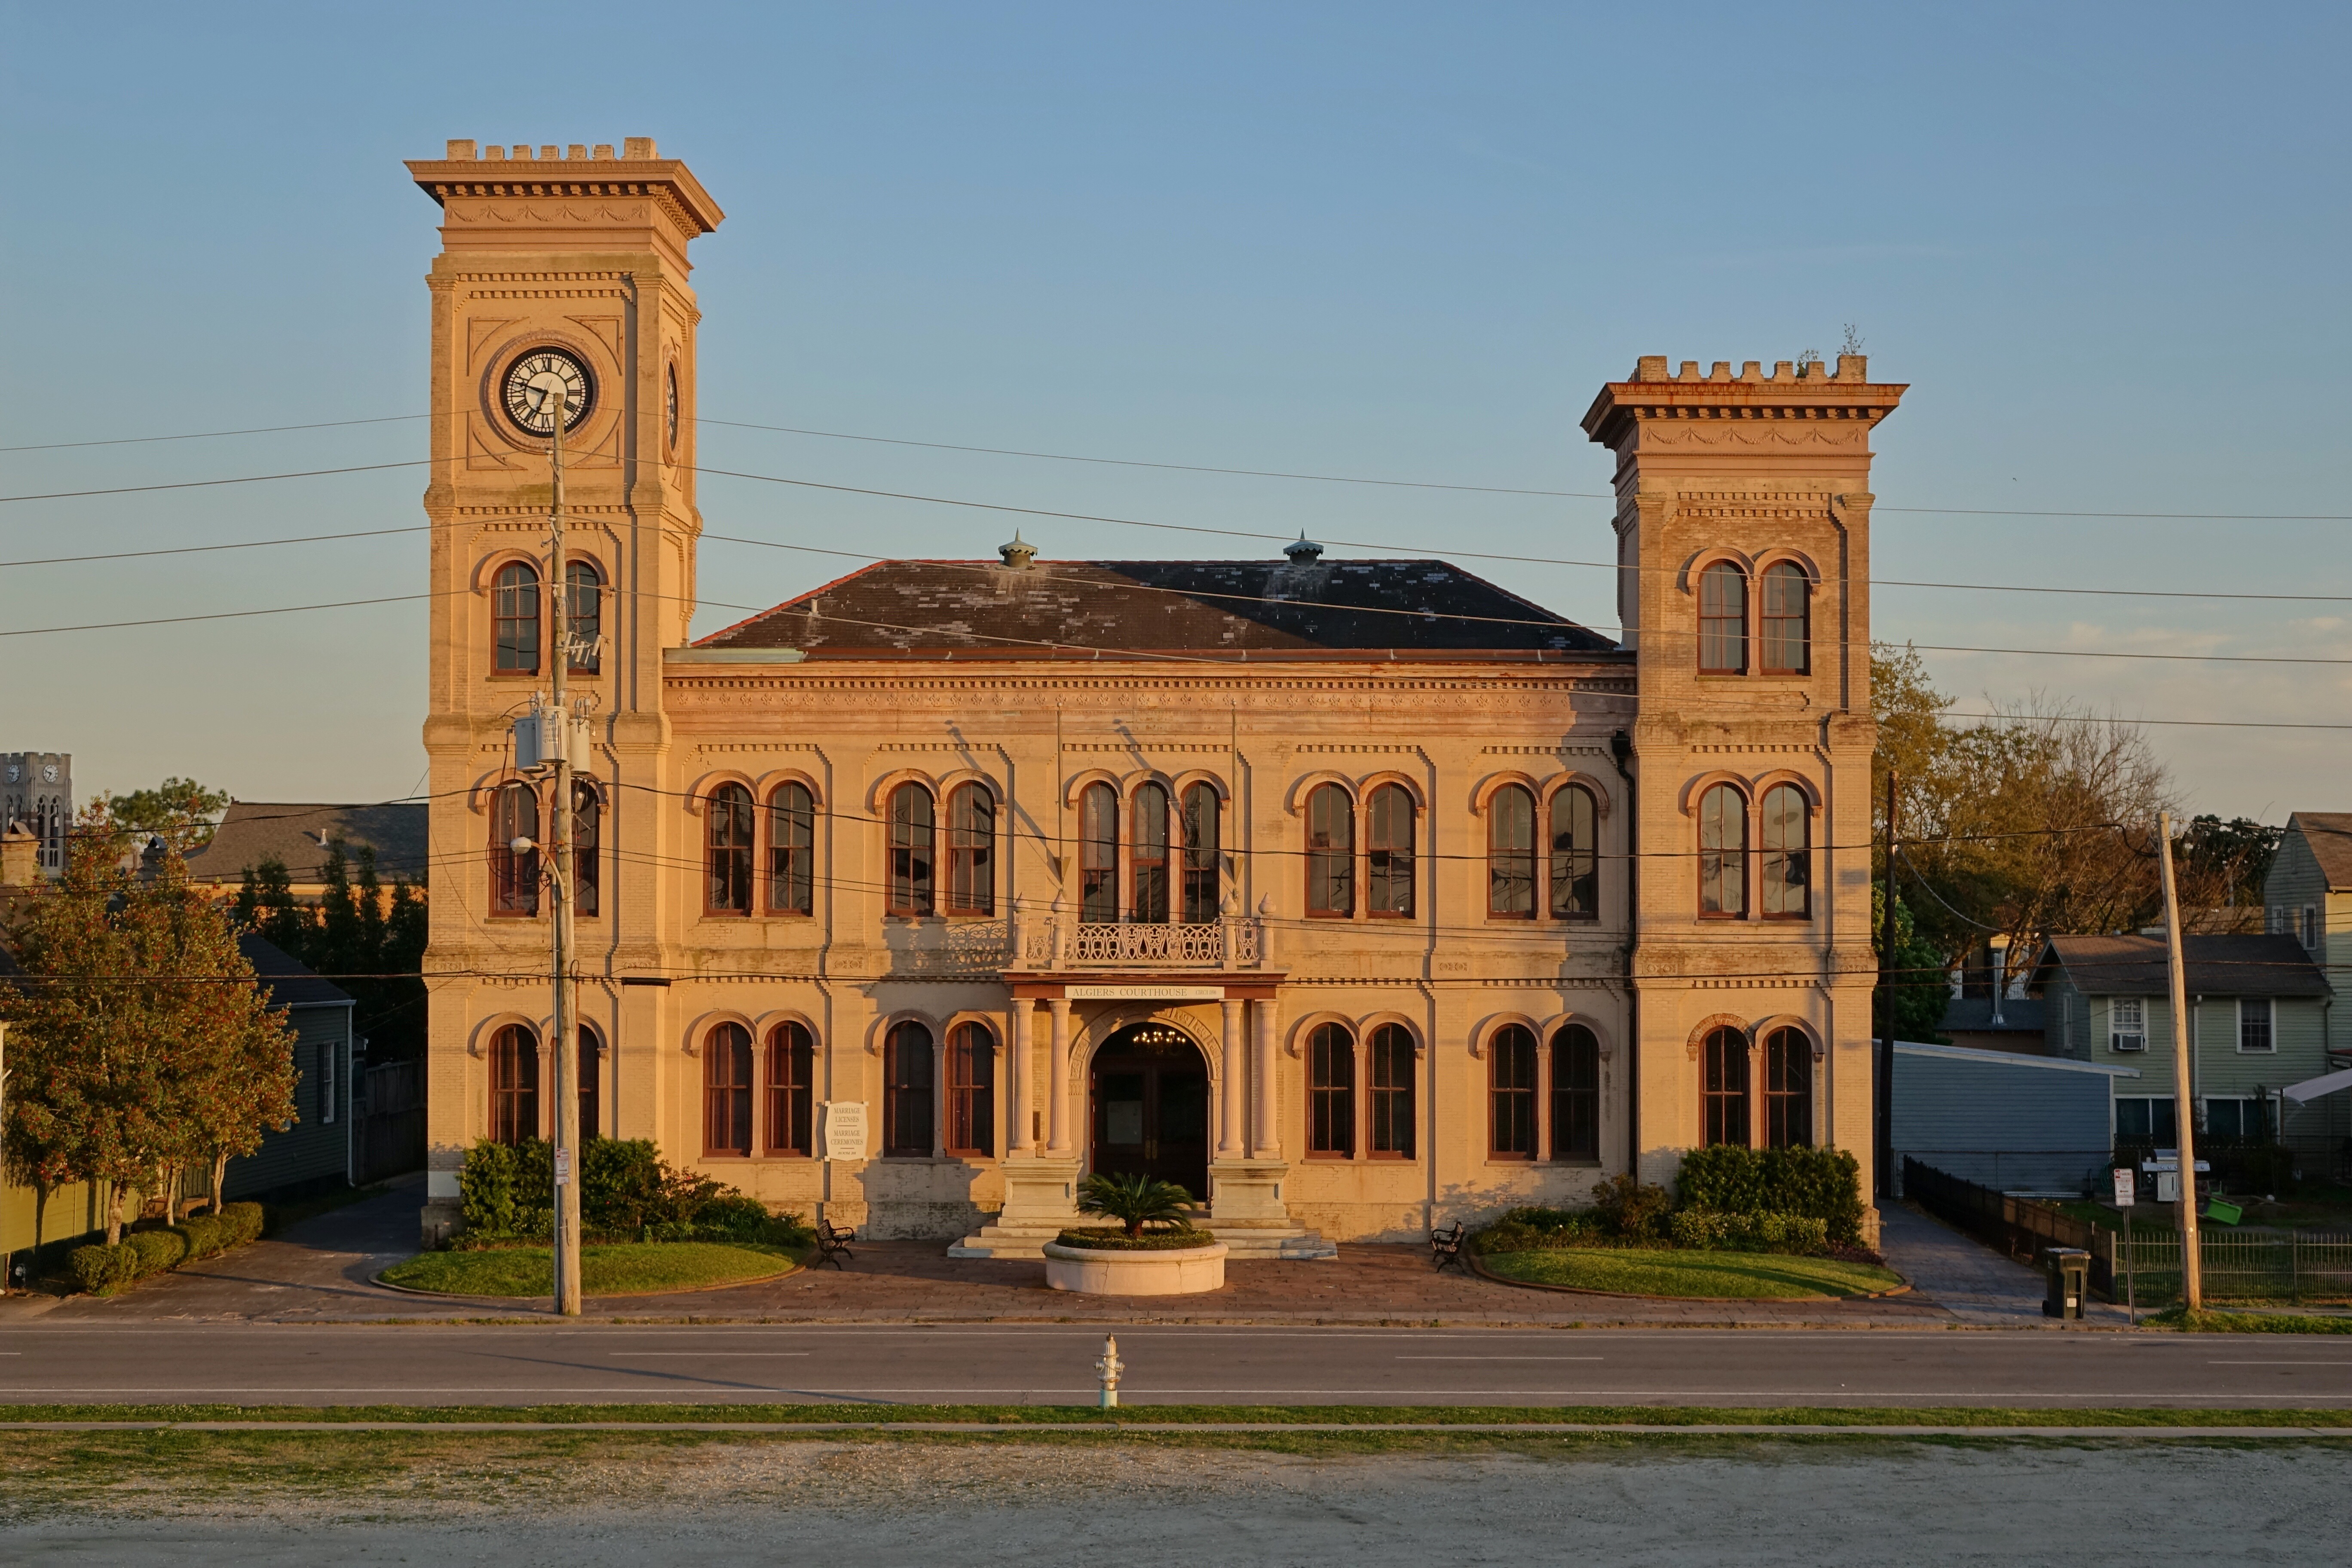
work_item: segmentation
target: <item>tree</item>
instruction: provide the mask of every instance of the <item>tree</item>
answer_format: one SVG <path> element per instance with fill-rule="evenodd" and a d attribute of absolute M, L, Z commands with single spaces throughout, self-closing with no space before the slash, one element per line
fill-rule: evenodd
<path fill-rule="evenodd" d="M 373 846 L 359 848 L 355 879 L 341 840 L 331 841 L 322 869 L 324 890 L 316 911 L 298 902 L 291 894 L 289 872 L 283 862 L 272 857 L 247 869 L 233 905 L 237 921 L 350 993 L 355 1000 L 354 1026 L 367 1037 L 372 1060 L 401 1060 L 422 1053 L 425 1033 L 425 998 L 422 967 L 427 934 L 426 906 L 405 879 L 395 878 L 387 896 L 381 883 Z"/>
<path fill-rule="evenodd" d="M 157 788 L 101 795 L 98 807 L 118 829 L 140 838 L 159 837 L 184 854 L 210 841 L 217 816 L 231 803 L 228 792 L 208 790 L 194 780 L 169 777 Z"/>
<path fill-rule="evenodd" d="M 1082 1214 L 1101 1215 L 1120 1222 L 1130 1238 L 1140 1238 L 1146 1224 L 1166 1224 L 1181 1229 L 1186 1223 L 1192 1196 L 1184 1186 L 1142 1174 L 1096 1174 L 1086 1177 L 1078 1186 L 1078 1208 Z"/>

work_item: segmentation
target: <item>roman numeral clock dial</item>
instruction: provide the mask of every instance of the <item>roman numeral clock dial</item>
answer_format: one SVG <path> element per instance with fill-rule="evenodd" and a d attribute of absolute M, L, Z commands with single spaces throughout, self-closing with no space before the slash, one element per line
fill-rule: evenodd
<path fill-rule="evenodd" d="M 594 384 L 585 364 L 567 352 L 543 348 L 525 353 L 512 363 L 502 379 L 502 401 L 508 416 L 517 427 L 532 437 L 552 436 L 559 405 L 563 409 L 563 427 L 567 434 L 579 426 L 593 406 Z"/>

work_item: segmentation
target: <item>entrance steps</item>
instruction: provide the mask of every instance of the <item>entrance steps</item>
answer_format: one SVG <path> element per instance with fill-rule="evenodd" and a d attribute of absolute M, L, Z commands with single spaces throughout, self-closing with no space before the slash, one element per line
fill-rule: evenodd
<path fill-rule="evenodd" d="M 1212 1230 L 1218 1240 L 1227 1245 L 1229 1260 L 1318 1260 L 1336 1258 L 1337 1247 L 1318 1232 L 1282 1219 L 1232 1219 L 1214 1223 L 1203 1210 L 1194 1215 L 1193 1222 Z M 1053 1241 L 1064 1225 L 1048 1221 L 992 1225 L 948 1247 L 948 1257 L 966 1258 L 1041 1258 L 1045 1244 Z M 1087 1225 L 1104 1223 L 1088 1217 L 1066 1223 Z"/>

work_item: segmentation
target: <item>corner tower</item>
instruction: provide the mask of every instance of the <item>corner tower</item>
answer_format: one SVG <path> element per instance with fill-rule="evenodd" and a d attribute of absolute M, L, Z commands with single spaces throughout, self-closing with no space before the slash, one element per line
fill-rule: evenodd
<path fill-rule="evenodd" d="M 1633 981 L 1639 1015 L 1635 1131 L 1643 1179 L 1669 1181 L 1683 1150 L 1712 1142 L 1811 1143 L 1851 1150 L 1873 1185 L 1871 798 L 1869 562 L 1871 432 L 1907 388 L 1870 381 L 1863 355 L 1836 362 L 1711 366 L 1643 356 L 1631 380 L 1606 384 L 1582 422 L 1589 437 L 1615 452 L 1620 611 L 1624 643 L 1635 651 L 1639 715 L 1633 730 L 1638 795 Z"/>

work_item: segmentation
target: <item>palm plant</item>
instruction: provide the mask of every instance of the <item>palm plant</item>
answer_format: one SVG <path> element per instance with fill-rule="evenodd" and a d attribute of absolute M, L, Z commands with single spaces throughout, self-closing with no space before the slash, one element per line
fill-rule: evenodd
<path fill-rule="evenodd" d="M 1192 1195 L 1184 1186 L 1144 1174 L 1095 1174 L 1084 1178 L 1078 1189 L 1080 1213 L 1119 1221 L 1129 1238 L 1140 1238 L 1146 1225 L 1159 1223 L 1182 1229 L 1188 1223 Z"/>

